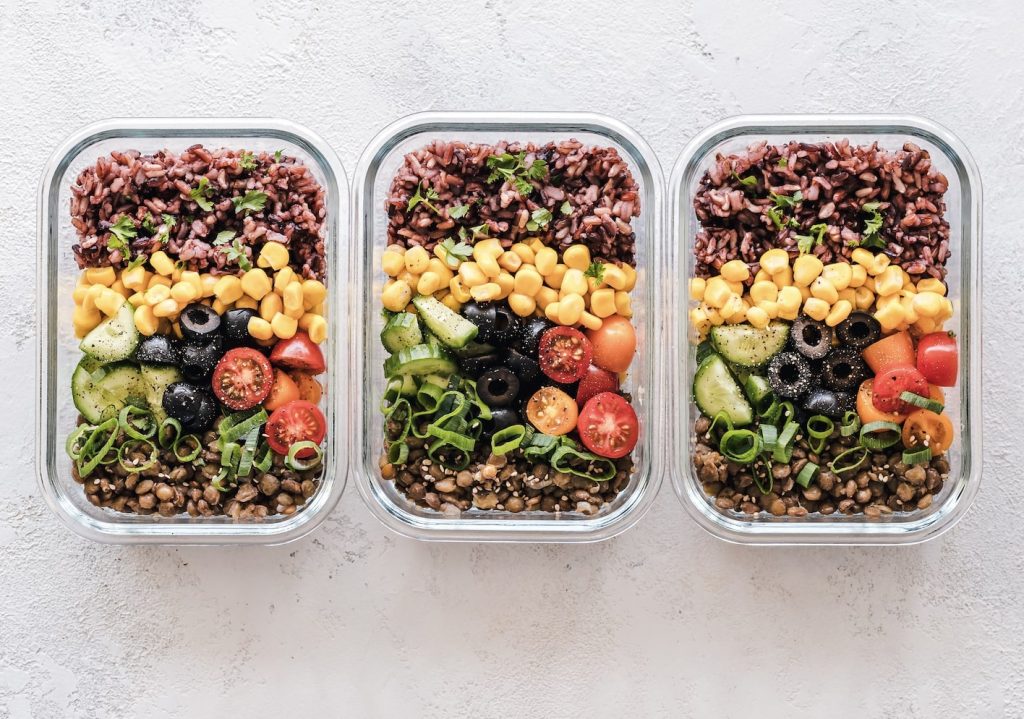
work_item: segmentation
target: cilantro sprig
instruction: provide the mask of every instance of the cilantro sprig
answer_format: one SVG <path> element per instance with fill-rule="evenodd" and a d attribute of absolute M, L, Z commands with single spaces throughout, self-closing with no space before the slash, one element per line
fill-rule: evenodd
<path fill-rule="evenodd" d="M 249 190 L 242 196 L 231 197 L 234 208 L 236 214 L 252 212 L 259 212 L 263 210 L 268 197 L 266 193 L 254 190 Z"/>
<path fill-rule="evenodd" d="M 120 251 L 125 260 L 130 260 L 131 256 L 131 248 L 130 244 L 131 240 L 137 237 L 138 231 L 129 215 L 122 215 L 115 223 L 110 226 L 110 235 L 107 240 L 107 249 Z"/>
<path fill-rule="evenodd" d="M 248 271 L 252 269 L 252 265 L 240 241 L 236 236 L 235 231 L 221 231 L 217 235 L 213 243 L 214 246 L 219 247 L 229 262 L 234 262 L 244 271 Z"/>
<path fill-rule="evenodd" d="M 545 208 L 538 208 L 531 213 L 531 217 L 526 224 L 527 231 L 535 232 L 541 229 L 547 228 L 553 218 L 552 212 Z"/>
<path fill-rule="evenodd" d="M 462 262 L 469 260 L 472 255 L 472 246 L 464 242 L 458 242 L 457 244 L 453 238 L 447 238 L 440 244 L 445 252 L 445 263 L 452 269 L 457 269 Z"/>
<path fill-rule="evenodd" d="M 886 243 L 880 234 L 884 219 L 879 210 L 881 202 L 876 201 L 863 204 L 861 209 L 870 215 L 865 221 L 864 228 L 859 246 L 877 249 L 885 249 Z"/>
<path fill-rule="evenodd" d="M 410 198 L 407 205 L 407 210 L 412 210 L 420 204 L 422 204 L 436 214 L 441 214 L 439 208 L 433 202 L 439 200 L 439 194 L 424 181 L 417 185 L 416 191 Z"/>
<path fill-rule="evenodd" d="M 794 236 L 797 240 L 800 254 L 807 254 L 813 251 L 814 248 L 821 245 L 824 241 L 825 236 L 829 229 L 828 225 L 824 223 L 815 223 L 810 229 L 811 234 L 807 235 L 795 234 Z"/>
<path fill-rule="evenodd" d="M 792 196 L 780 195 L 774 192 L 769 192 L 769 197 L 775 206 L 767 208 L 766 213 L 777 229 L 781 231 L 787 227 L 798 227 L 800 223 L 794 218 L 787 218 L 784 211 L 788 209 L 793 209 L 804 199 L 801 191 L 797 190 Z"/>
<path fill-rule="evenodd" d="M 466 216 L 471 208 L 471 204 L 461 204 L 448 208 L 448 214 L 451 219 L 461 219 Z"/>
<path fill-rule="evenodd" d="M 757 178 L 754 176 L 740 177 L 734 170 L 731 174 L 735 180 L 736 179 L 739 184 L 747 188 L 752 188 L 756 187 L 757 183 Z"/>
<path fill-rule="evenodd" d="M 526 197 L 532 193 L 534 188 L 529 180 L 542 180 L 547 177 L 548 171 L 546 162 L 539 160 L 532 161 L 528 167 L 525 163 L 526 152 L 522 151 L 514 155 L 507 152 L 501 155 L 493 155 L 487 158 L 486 164 L 491 171 L 487 179 L 488 184 L 499 180 L 512 183 L 521 196 Z"/>
<path fill-rule="evenodd" d="M 573 210 L 572 206 L 568 200 L 565 200 L 560 207 L 560 213 L 565 216 L 568 216 L 572 214 Z"/>
<path fill-rule="evenodd" d="M 256 161 L 254 153 L 247 151 L 242 151 L 242 152 L 239 158 L 239 164 L 242 170 L 250 171 L 256 168 Z"/>
<path fill-rule="evenodd" d="M 590 277 L 596 280 L 599 284 L 604 281 L 605 267 L 603 263 L 596 261 L 592 261 L 584 273 L 585 277 Z"/>
<path fill-rule="evenodd" d="M 459 238 L 464 242 L 470 240 L 475 241 L 481 237 L 490 237 L 489 233 L 490 229 L 488 223 L 482 223 L 482 224 L 468 228 L 468 232 L 466 227 L 460 227 L 458 234 Z"/>
<path fill-rule="evenodd" d="M 203 176 L 199 181 L 198 186 L 189 191 L 189 197 L 202 209 L 207 212 L 213 211 L 213 204 L 209 198 L 212 197 L 213 189 L 207 177 Z"/>

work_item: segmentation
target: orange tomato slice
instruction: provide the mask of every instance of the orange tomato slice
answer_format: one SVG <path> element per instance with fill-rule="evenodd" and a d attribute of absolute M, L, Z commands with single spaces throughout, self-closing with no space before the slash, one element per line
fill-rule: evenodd
<path fill-rule="evenodd" d="M 952 443 L 954 434 L 954 430 L 951 420 L 944 414 L 940 414 L 923 409 L 919 409 L 910 414 L 906 419 L 903 427 L 902 436 L 903 444 L 907 449 L 912 451 L 921 449 L 926 446 L 930 448 L 933 456 L 937 456 L 948 450 Z"/>
<path fill-rule="evenodd" d="M 893 367 L 916 367 L 916 354 L 910 332 L 903 331 L 894 334 L 877 341 L 864 349 L 862 354 L 863 358 L 875 374 L 880 374 Z"/>
<path fill-rule="evenodd" d="M 877 421 L 893 422 L 899 424 L 905 420 L 907 415 L 894 412 L 885 412 L 875 407 L 873 400 L 873 379 L 867 379 L 861 385 L 857 394 L 857 411 L 862 423 L 866 424 Z"/>

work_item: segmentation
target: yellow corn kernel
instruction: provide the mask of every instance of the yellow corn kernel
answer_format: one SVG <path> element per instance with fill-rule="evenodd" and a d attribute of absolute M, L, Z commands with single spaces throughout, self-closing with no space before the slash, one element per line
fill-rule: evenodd
<path fill-rule="evenodd" d="M 174 272 L 175 264 L 163 250 L 158 250 L 151 255 L 149 259 L 150 264 L 156 273 L 165 276 L 169 276 Z"/>
<path fill-rule="evenodd" d="M 96 301 L 101 295 L 104 289 L 107 289 L 103 284 L 96 284 L 88 287 L 84 294 L 82 305 L 84 309 L 89 310 L 96 309 Z"/>
<path fill-rule="evenodd" d="M 707 331 L 707 330 L 710 325 L 710 321 L 706 313 L 699 307 L 695 307 L 690 310 L 689 315 L 690 324 L 702 334 Z"/>
<path fill-rule="evenodd" d="M 726 282 L 730 289 L 734 294 L 742 296 L 745 290 L 743 283 L 739 282 L 727 281 Z"/>
<path fill-rule="evenodd" d="M 548 320 L 557 324 L 558 323 L 559 303 L 558 301 L 554 301 L 543 308 L 544 313 Z"/>
<path fill-rule="evenodd" d="M 903 286 L 902 270 L 897 266 L 890 266 L 877 275 L 875 281 L 875 290 L 878 295 L 885 296 L 897 293 Z"/>
<path fill-rule="evenodd" d="M 627 285 L 626 274 L 619 266 L 612 264 L 605 264 L 604 269 L 603 282 L 609 286 L 616 290 L 624 291 Z"/>
<path fill-rule="evenodd" d="M 848 287 L 855 289 L 864 285 L 867 278 L 867 273 L 864 267 L 858 264 L 851 265 L 851 278 Z"/>
<path fill-rule="evenodd" d="M 102 321 L 102 317 L 99 311 L 95 309 L 88 310 L 81 306 L 76 306 L 72 314 L 72 322 L 76 338 L 82 338 Z"/>
<path fill-rule="evenodd" d="M 904 313 L 902 305 L 898 302 L 890 302 L 884 307 L 879 308 L 873 315 L 883 328 L 887 331 L 895 330 L 904 320 Z"/>
<path fill-rule="evenodd" d="M 787 313 L 798 313 L 801 304 L 803 300 L 800 290 L 794 286 L 790 286 L 779 289 L 777 300 L 781 317 L 783 312 Z"/>
<path fill-rule="evenodd" d="M 240 298 L 244 293 L 240 279 L 232 275 L 226 275 L 220 277 L 215 284 L 214 289 L 214 295 L 223 303 L 227 305 L 232 304 Z"/>
<path fill-rule="evenodd" d="M 228 310 L 232 308 L 232 305 L 223 303 L 220 299 L 214 298 L 210 306 L 218 314 L 222 314 Z"/>
<path fill-rule="evenodd" d="M 776 319 L 779 315 L 780 310 L 779 305 L 776 301 L 760 301 L 755 306 L 765 312 L 770 319 Z"/>
<path fill-rule="evenodd" d="M 585 309 L 585 302 L 582 296 L 578 294 L 570 294 L 560 299 L 559 303 L 558 318 L 558 322 L 563 325 L 569 326 L 577 324 L 580 320 Z"/>
<path fill-rule="evenodd" d="M 916 293 L 907 293 L 901 292 L 899 295 L 899 300 L 904 312 L 904 322 L 910 324 L 917 322 L 918 316 L 916 311 L 913 306 L 913 300 Z"/>
<path fill-rule="evenodd" d="M 805 254 L 796 258 L 793 265 L 793 280 L 796 285 L 801 286 L 809 286 L 821 273 L 823 269 L 823 264 L 819 258 L 813 255 Z"/>
<path fill-rule="evenodd" d="M 294 336 L 297 331 L 297 320 L 282 313 L 278 313 L 271 321 L 270 324 L 274 335 L 280 339 L 288 339 Z"/>
<path fill-rule="evenodd" d="M 525 266 L 516 273 L 514 280 L 514 292 L 533 297 L 543 285 L 543 279 L 533 266 Z"/>
<path fill-rule="evenodd" d="M 501 289 L 498 299 L 505 299 L 514 291 L 515 278 L 510 274 L 503 271 L 498 276 L 495 281 Z"/>
<path fill-rule="evenodd" d="M 152 309 L 155 316 L 160 318 L 167 317 L 175 317 L 179 312 L 179 304 L 173 299 L 166 299 L 154 305 Z"/>
<path fill-rule="evenodd" d="M 824 320 L 828 315 L 830 310 L 830 306 L 828 302 L 819 298 L 811 297 L 804 302 L 803 313 L 814 319 L 820 321 Z"/>
<path fill-rule="evenodd" d="M 622 289 L 627 292 L 631 292 L 635 287 L 637 279 L 637 273 L 635 268 L 627 264 L 622 264 L 621 269 L 627 279 L 625 285 Z"/>
<path fill-rule="evenodd" d="M 889 267 L 891 260 L 886 254 L 879 254 L 878 255 L 874 255 L 871 266 L 867 268 L 868 274 L 874 276 L 879 275 Z M 901 286 L 902 284 L 902 273 L 900 273 L 901 277 Z"/>
<path fill-rule="evenodd" d="M 520 257 L 523 264 L 535 264 L 535 254 L 533 249 L 528 245 L 524 243 L 516 243 L 511 246 L 510 251 Z M 556 262 L 557 260 L 557 253 L 556 255 Z"/>
<path fill-rule="evenodd" d="M 234 304 L 234 308 L 244 308 L 256 310 L 258 309 L 259 305 L 258 301 L 251 297 L 243 295 Z"/>
<path fill-rule="evenodd" d="M 156 333 L 158 326 L 158 319 L 155 315 L 151 306 L 147 305 L 141 305 L 135 309 L 133 316 L 135 327 L 143 336 L 151 336 Z"/>
<path fill-rule="evenodd" d="M 769 273 L 773 275 L 779 272 L 785 267 L 789 267 L 789 255 L 785 250 L 779 249 L 771 249 L 762 254 L 760 261 L 760 267 Z"/>
<path fill-rule="evenodd" d="M 874 254 L 869 250 L 865 248 L 855 248 L 851 254 L 851 258 L 854 263 L 868 270 L 871 268 L 874 262 Z"/>
<path fill-rule="evenodd" d="M 162 285 L 157 285 L 147 290 L 145 294 L 147 304 L 152 305 L 156 305 L 170 298 L 171 296 L 171 290 L 169 287 Z"/>
<path fill-rule="evenodd" d="M 260 251 L 257 262 L 257 266 L 263 268 L 271 268 L 276 271 L 288 265 L 289 261 L 289 253 L 287 248 L 281 243 L 274 241 L 269 241 L 264 244 Z"/>
<path fill-rule="evenodd" d="M 875 278 L 872 276 L 867 276 L 862 287 L 863 287 L 869 290 L 873 293 L 875 292 Z"/>
<path fill-rule="evenodd" d="M 499 298 L 502 290 L 501 286 L 495 282 L 489 282 L 470 288 L 470 294 L 473 299 L 479 302 L 490 301 L 495 300 Z"/>
<path fill-rule="evenodd" d="M 954 308 L 952 302 L 948 298 L 944 298 L 943 303 L 943 310 L 939 317 L 944 320 L 952 318 L 954 313 Z"/>
<path fill-rule="evenodd" d="M 291 267 L 286 267 L 273 275 L 272 286 L 274 291 L 282 293 L 287 286 L 300 279 Z"/>
<path fill-rule="evenodd" d="M 167 287 L 169 289 L 173 283 L 169 277 L 156 274 L 152 274 L 149 278 L 147 285 L 147 289 L 151 288 L 158 285 Z"/>
<path fill-rule="evenodd" d="M 172 283 L 176 283 L 181 280 L 182 274 L 184 269 L 176 262 L 175 267 L 170 276 Z"/>
<path fill-rule="evenodd" d="M 473 257 L 479 262 L 482 257 L 489 257 L 496 260 L 504 251 L 499 238 L 487 238 L 476 242 L 473 247 Z"/>
<path fill-rule="evenodd" d="M 95 301 L 95 308 L 108 316 L 112 316 L 116 314 L 123 304 L 125 303 L 126 299 L 123 295 L 108 288 L 103 291 Z"/>
<path fill-rule="evenodd" d="M 876 305 L 877 309 L 882 309 L 894 303 L 899 303 L 900 299 L 899 294 L 887 295 L 889 296 L 879 297 L 876 300 Z"/>
<path fill-rule="evenodd" d="M 519 255 L 513 252 L 504 252 L 498 259 L 499 266 L 510 273 L 514 273 L 523 266 L 523 262 Z"/>
<path fill-rule="evenodd" d="M 772 275 L 768 272 L 762 268 L 754 275 L 754 283 L 761 282 L 772 282 L 773 280 Z"/>
<path fill-rule="evenodd" d="M 76 304 L 82 304 L 90 288 L 91 287 L 83 282 L 79 282 L 73 292 L 72 297 Z"/>
<path fill-rule="evenodd" d="M 482 254 L 477 260 L 477 264 L 481 271 L 490 279 L 495 279 L 501 273 L 501 268 L 494 256 L 487 254 Z"/>
<path fill-rule="evenodd" d="M 470 301 L 471 297 L 468 290 L 463 285 L 460 277 L 456 276 L 451 279 L 449 283 L 449 287 L 451 294 L 455 299 L 455 301 L 461 304 Z"/>
<path fill-rule="evenodd" d="M 545 281 L 547 285 L 555 289 L 559 289 L 563 281 L 565 274 L 568 269 L 566 265 L 558 263 L 545 278 Z"/>
<path fill-rule="evenodd" d="M 852 270 L 851 265 L 845 262 L 838 262 L 823 266 L 822 277 L 828 280 L 834 286 L 837 291 L 841 291 L 850 286 L 852 277 Z"/>
<path fill-rule="evenodd" d="M 545 247 L 544 243 L 539 237 L 535 237 L 528 243 L 530 247 L 536 255 L 539 251 Z"/>
<path fill-rule="evenodd" d="M 595 291 L 590 295 L 590 312 L 599 318 L 606 318 L 616 313 L 615 296 L 615 291 L 610 288 L 603 288 Z"/>
<path fill-rule="evenodd" d="M 171 324 L 171 332 L 179 339 L 183 339 L 183 334 L 180 325 L 180 321 L 176 321 Z M 166 324 L 170 321 L 166 319 L 161 319 L 161 330 L 166 330 Z"/>
<path fill-rule="evenodd" d="M 440 276 L 429 270 L 420 276 L 417 286 L 417 292 L 422 295 L 430 295 L 437 291 L 442 285 Z"/>
<path fill-rule="evenodd" d="M 914 329 L 921 335 L 928 334 L 939 330 L 940 328 L 935 319 L 927 317 L 919 317 L 917 322 L 914 325 Z"/>
<path fill-rule="evenodd" d="M 202 288 L 202 297 L 206 298 L 214 296 L 217 283 L 219 280 L 218 276 L 206 273 L 200 276 L 200 280 Z"/>
<path fill-rule="evenodd" d="M 839 291 L 838 296 L 840 301 L 844 300 L 850 302 L 851 306 L 855 305 L 856 301 L 856 290 L 848 286 L 846 289 Z"/>
<path fill-rule="evenodd" d="M 937 294 L 940 296 L 945 296 L 947 289 L 945 284 L 940 280 L 933 278 L 923 278 L 917 284 L 917 293 L 929 292 Z"/>
<path fill-rule="evenodd" d="M 756 304 L 765 301 L 776 301 L 778 296 L 779 288 L 771 281 L 762 281 L 753 283 L 749 293 L 751 300 Z"/>
<path fill-rule="evenodd" d="M 124 286 L 119 279 L 112 284 L 110 289 L 127 298 L 133 294 L 133 290 L 130 289 Z"/>
<path fill-rule="evenodd" d="M 776 286 L 780 289 L 787 286 L 791 286 L 793 283 L 793 269 L 787 265 L 783 269 L 771 276 L 771 279 Z"/>
<path fill-rule="evenodd" d="M 730 324 L 738 324 L 746 321 L 746 313 L 751 307 L 749 303 L 741 298 L 739 309 L 731 316 L 726 320 Z"/>
<path fill-rule="evenodd" d="M 536 300 L 530 295 L 513 292 L 508 297 L 508 303 L 513 312 L 520 317 L 528 317 L 532 315 L 536 308 Z"/>
<path fill-rule="evenodd" d="M 270 322 L 260 317 L 254 316 L 249 319 L 247 326 L 248 331 L 251 337 L 262 340 L 270 340 L 274 335 L 273 329 Z"/>
<path fill-rule="evenodd" d="M 750 324 L 759 329 L 766 328 L 770 320 L 769 316 L 764 310 L 756 306 L 750 308 L 746 313 L 746 319 Z"/>
<path fill-rule="evenodd" d="M 183 271 L 181 277 L 181 281 L 191 284 L 195 290 L 195 297 L 199 298 L 203 296 L 203 286 L 201 276 L 198 272 L 192 271 Z"/>
<path fill-rule="evenodd" d="M 142 292 L 137 292 L 132 295 L 126 300 L 134 307 L 132 308 L 137 308 L 145 303 L 145 294 Z"/>
<path fill-rule="evenodd" d="M 859 310 L 867 310 L 874 304 L 875 298 L 874 293 L 870 290 L 863 286 L 857 288 L 855 291 L 855 300 L 854 305 Z"/>
<path fill-rule="evenodd" d="M 720 277 L 716 276 L 711 278 L 706 282 L 703 300 L 713 307 L 717 308 L 721 308 L 730 297 L 733 294 L 726 281 Z"/>
<path fill-rule="evenodd" d="M 720 309 L 720 313 L 726 321 L 730 321 L 735 314 L 743 311 L 743 302 L 739 295 L 732 294 Z"/>
<path fill-rule="evenodd" d="M 583 311 L 579 321 L 583 327 L 589 330 L 599 330 L 603 325 L 603 320 L 586 311 Z"/>
<path fill-rule="evenodd" d="M 193 283 L 182 280 L 173 285 L 170 291 L 170 296 L 181 305 L 186 305 L 200 297 L 200 292 Z"/>
<path fill-rule="evenodd" d="M 442 303 L 457 313 L 461 311 L 462 305 L 456 298 L 454 294 L 449 293 L 442 299 Z"/>
<path fill-rule="evenodd" d="M 138 291 L 145 288 L 147 280 L 147 272 L 143 266 L 140 265 L 124 271 L 121 276 L 121 281 L 125 287 Z"/>
<path fill-rule="evenodd" d="M 630 318 L 634 315 L 631 307 L 631 298 L 628 292 L 622 291 L 617 291 L 615 295 L 616 313 L 624 317 Z"/>
<path fill-rule="evenodd" d="M 304 309 L 309 310 L 322 302 L 326 299 L 327 291 L 325 285 L 318 280 L 313 279 L 303 280 L 301 287 Z M 444 283 L 447 284 L 447 279 Z"/>
<path fill-rule="evenodd" d="M 403 311 L 412 299 L 412 291 L 409 285 L 405 282 L 401 280 L 396 280 L 389 286 L 384 289 L 381 297 L 383 306 L 390 311 L 397 312 Z"/>
<path fill-rule="evenodd" d="M 540 309 L 545 311 L 550 304 L 558 302 L 558 292 L 551 288 L 542 286 L 535 294 L 535 298 L 537 305 Z"/>
<path fill-rule="evenodd" d="M 560 297 L 571 294 L 585 295 L 589 289 L 586 278 L 583 271 L 577 268 L 569 267 L 566 271 L 561 283 L 560 292 Z"/>
<path fill-rule="evenodd" d="M 743 260 L 735 259 L 724 263 L 720 269 L 721 276 L 730 282 L 745 282 L 750 276 L 749 268 Z"/>
<path fill-rule="evenodd" d="M 422 274 L 427 268 L 429 264 L 429 254 L 423 247 L 415 246 L 406 251 L 404 258 L 406 268 L 409 272 L 417 274 Z"/>
<path fill-rule="evenodd" d="M 690 299 L 699 302 L 703 300 L 706 286 L 706 282 L 705 278 L 695 277 L 690 279 L 689 286 L 689 295 Z"/>
<path fill-rule="evenodd" d="M 452 269 L 447 266 L 444 262 L 433 257 L 428 264 L 428 271 L 433 272 L 441 278 L 442 285 L 446 286 L 455 274 Z M 325 290 L 325 297 L 326 295 L 326 288 Z"/>
<path fill-rule="evenodd" d="M 831 305 L 838 301 L 838 291 L 829 280 L 822 276 L 818 276 L 810 286 L 810 291 L 812 296 L 826 301 Z"/>
<path fill-rule="evenodd" d="M 89 284 L 99 284 L 108 287 L 118 278 L 113 267 L 103 267 L 101 268 L 90 268 L 85 270 L 84 275 L 85 281 Z"/>
<path fill-rule="evenodd" d="M 591 256 L 588 246 L 581 244 L 572 245 L 563 252 L 563 261 L 568 267 L 585 272 L 591 262 Z"/>
<path fill-rule="evenodd" d="M 488 278 L 476 263 L 467 261 L 462 263 L 459 268 L 458 273 L 463 285 L 468 288 L 471 288 L 485 284 Z"/>
<path fill-rule="evenodd" d="M 833 328 L 848 318 L 853 308 L 853 304 L 846 300 L 840 300 L 835 303 L 826 317 L 824 322 L 829 326 Z"/>
<path fill-rule="evenodd" d="M 546 277 L 553 272 L 558 264 L 558 257 L 557 253 L 553 248 L 547 247 L 543 247 L 535 253 L 535 263 L 537 270 L 541 275 Z"/>
<path fill-rule="evenodd" d="M 396 279 L 406 282 L 411 287 L 415 287 L 418 283 L 419 275 L 403 270 L 397 277 Z"/>
<path fill-rule="evenodd" d="M 903 276 L 902 287 L 905 289 L 909 289 L 913 291 L 916 291 L 914 282 L 909 273 L 908 273 L 901 267 L 902 278 Z"/>
<path fill-rule="evenodd" d="M 811 297 L 812 297 L 809 286 L 799 286 L 798 288 L 801 294 L 802 302 Z"/>
<path fill-rule="evenodd" d="M 290 317 L 297 319 L 303 315 L 304 311 L 302 289 L 301 283 L 293 282 L 285 288 L 283 296 L 284 314 Z"/>
<path fill-rule="evenodd" d="M 327 325 L 326 321 L 322 316 L 314 314 L 308 314 L 303 317 L 309 317 L 303 328 L 314 343 L 319 344 L 323 342 L 327 336 Z"/>
<path fill-rule="evenodd" d="M 711 307 L 705 303 L 701 303 L 699 309 L 707 315 L 708 320 L 712 325 L 717 326 L 723 324 L 725 320 L 721 316 L 720 312 L 715 308 Z"/>

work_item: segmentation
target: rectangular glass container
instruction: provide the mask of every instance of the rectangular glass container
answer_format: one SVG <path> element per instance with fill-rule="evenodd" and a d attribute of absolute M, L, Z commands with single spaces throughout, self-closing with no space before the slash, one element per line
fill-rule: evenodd
<path fill-rule="evenodd" d="M 345 486 L 348 423 L 345 411 L 347 383 L 334 378 L 347 376 L 347 354 L 341 352 L 348 329 L 338 289 L 341 284 L 338 246 L 348 228 L 348 183 L 343 168 L 330 147 L 321 138 L 294 123 L 273 119 L 113 119 L 86 126 L 67 139 L 45 165 L 39 192 L 37 275 L 38 346 L 37 471 L 40 488 L 48 504 L 63 522 L 80 535 L 96 541 L 117 543 L 216 544 L 239 543 L 278 544 L 294 540 L 315 528 L 335 506 Z M 71 249 L 76 237 L 69 213 L 70 187 L 82 169 L 114 150 L 135 149 L 147 154 L 164 148 L 179 152 L 198 142 L 206 146 L 280 151 L 303 160 L 325 190 L 327 211 L 324 228 L 328 268 L 328 339 L 323 347 L 329 368 L 325 376 L 326 414 L 328 424 L 324 472 L 319 489 L 303 509 L 289 516 L 273 516 L 257 521 L 238 521 L 225 516 L 192 518 L 186 514 L 171 517 L 122 513 L 92 505 L 71 475 L 71 463 L 64 450 L 65 439 L 76 423 L 77 415 L 70 393 L 70 377 L 81 355 L 72 327 L 72 293 L 80 273 Z"/>
<path fill-rule="evenodd" d="M 670 395 L 679 401 L 670 411 L 673 431 L 672 485 L 687 511 L 705 530 L 727 541 L 752 544 L 907 544 L 925 541 L 949 529 L 963 516 L 977 492 L 981 478 L 981 283 L 980 279 L 981 181 L 975 162 L 962 142 L 946 129 L 923 118 L 893 115 L 775 115 L 733 117 L 707 128 L 687 145 L 675 166 L 670 183 L 672 228 L 669 243 L 669 261 L 680 279 L 673 284 L 675 313 L 670 324 L 671 346 L 678 350 L 668 358 Z M 935 166 L 948 177 L 946 218 L 950 224 L 950 257 L 947 264 L 948 295 L 954 306 L 954 317 L 946 324 L 959 338 L 960 360 L 958 385 L 946 389 L 946 409 L 958 434 L 946 456 L 950 463 L 950 477 L 929 508 L 911 513 L 898 513 L 873 519 L 860 515 L 811 515 L 801 518 L 728 514 L 717 508 L 694 475 L 691 458 L 694 423 L 699 414 L 690 392 L 696 367 L 694 346 L 688 342 L 687 280 L 694 272 L 693 247 L 699 224 L 691 203 L 701 177 L 718 155 L 745 150 L 750 143 L 764 140 L 773 145 L 792 140 L 811 142 L 836 141 L 845 138 L 858 145 L 878 141 L 882 149 L 899 150 L 907 140 L 928 151 Z"/>
<path fill-rule="evenodd" d="M 397 533 L 423 540 L 575 542 L 604 540 L 632 526 L 647 511 L 660 485 L 665 426 L 656 420 L 664 395 L 660 388 L 659 358 L 665 344 L 659 340 L 663 284 L 661 280 L 662 174 L 652 150 L 632 129 L 608 117 L 581 113 L 489 113 L 421 113 L 401 119 L 380 132 L 360 157 L 354 196 L 354 240 L 352 247 L 354 328 L 352 354 L 357 364 L 351 410 L 354 421 L 354 447 L 350 470 L 364 499 L 375 516 Z M 641 191 L 641 215 L 634 219 L 638 275 L 633 306 L 639 349 L 624 389 L 631 392 L 641 423 L 641 437 L 634 454 L 637 469 L 627 487 L 593 517 L 574 513 L 512 512 L 471 510 L 454 519 L 416 505 L 400 493 L 393 482 L 381 479 L 378 463 L 382 450 L 382 416 L 379 406 L 384 386 L 383 364 L 386 353 L 379 340 L 381 328 L 380 295 L 385 277 L 381 269 L 381 256 L 387 245 L 385 200 L 391 181 L 407 153 L 437 139 L 492 143 L 503 139 L 542 142 L 572 138 L 589 145 L 614 146 L 629 164 Z"/>

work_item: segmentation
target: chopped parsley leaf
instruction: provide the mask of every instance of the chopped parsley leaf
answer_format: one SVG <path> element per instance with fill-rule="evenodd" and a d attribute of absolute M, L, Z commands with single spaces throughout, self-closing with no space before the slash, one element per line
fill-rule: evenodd
<path fill-rule="evenodd" d="M 818 223 L 811 226 L 810 231 L 813 234 L 805 235 L 793 235 L 797 240 L 800 254 L 807 254 L 813 251 L 814 248 L 822 244 L 829 228 L 827 224 L 823 223 Z"/>
<path fill-rule="evenodd" d="M 453 269 L 457 269 L 461 262 L 466 261 L 472 256 L 472 247 L 468 244 L 464 242 L 456 243 L 453 238 L 447 238 L 440 244 L 445 251 L 445 261 L 448 266 Z"/>
<path fill-rule="evenodd" d="M 605 272 L 605 268 L 603 263 L 593 260 L 584 273 L 584 276 L 594 278 L 599 283 L 603 282 Z"/>
<path fill-rule="evenodd" d="M 553 218 L 552 213 L 545 208 L 538 208 L 531 213 L 531 218 L 526 222 L 526 227 L 529 231 L 534 232 L 542 228 L 546 228 Z"/>
<path fill-rule="evenodd" d="M 750 188 L 756 187 L 757 183 L 757 178 L 754 176 L 741 177 L 734 171 L 732 175 L 739 183 L 745 187 Z"/>
<path fill-rule="evenodd" d="M 870 215 L 866 220 L 861 240 L 859 246 L 877 249 L 885 249 L 886 243 L 880 234 L 884 219 L 881 213 L 879 212 L 880 202 L 875 201 L 864 204 L 861 209 Z"/>
<path fill-rule="evenodd" d="M 467 215 L 471 207 L 471 204 L 460 204 L 449 208 L 448 213 L 449 217 L 453 219 L 462 219 Z"/>
<path fill-rule="evenodd" d="M 567 200 L 561 204 L 560 210 L 561 214 L 566 216 L 571 215 L 573 210 L 570 202 Z"/>
<path fill-rule="evenodd" d="M 432 202 L 439 199 L 439 194 L 424 181 L 417 185 L 416 191 L 412 197 L 408 200 L 407 209 L 410 211 L 420 204 L 422 204 L 436 214 L 440 214 L 440 210 Z"/>
<path fill-rule="evenodd" d="M 534 188 L 529 180 L 543 180 L 548 174 L 547 163 L 541 160 L 535 160 L 527 167 L 525 163 L 526 152 L 522 151 L 513 155 L 507 152 L 501 155 L 493 155 L 487 158 L 486 166 L 492 170 L 486 181 L 492 183 L 499 180 L 510 182 L 514 185 L 521 196 L 526 197 L 532 193 Z"/>
<path fill-rule="evenodd" d="M 239 165 L 243 170 L 250 171 L 256 168 L 256 162 L 254 154 L 248 151 L 242 151 L 239 160 Z"/>
<path fill-rule="evenodd" d="M 204 176 L 200 178 L 198 186 L 192 189 L 189 193 L 190 198 L 202 209 L 207 212 L 213 211 L 213 203 L 208 199 L 212 196 L 213 190 L 207 177 Z"/>
<path fill-rule="evenodd" d="M 254 190 L 248 190 L 243 197 L 234 197 L 231 199 L 236 213 L 258 212 L 264 209 L 267 198 L 266 193 Z"/>

